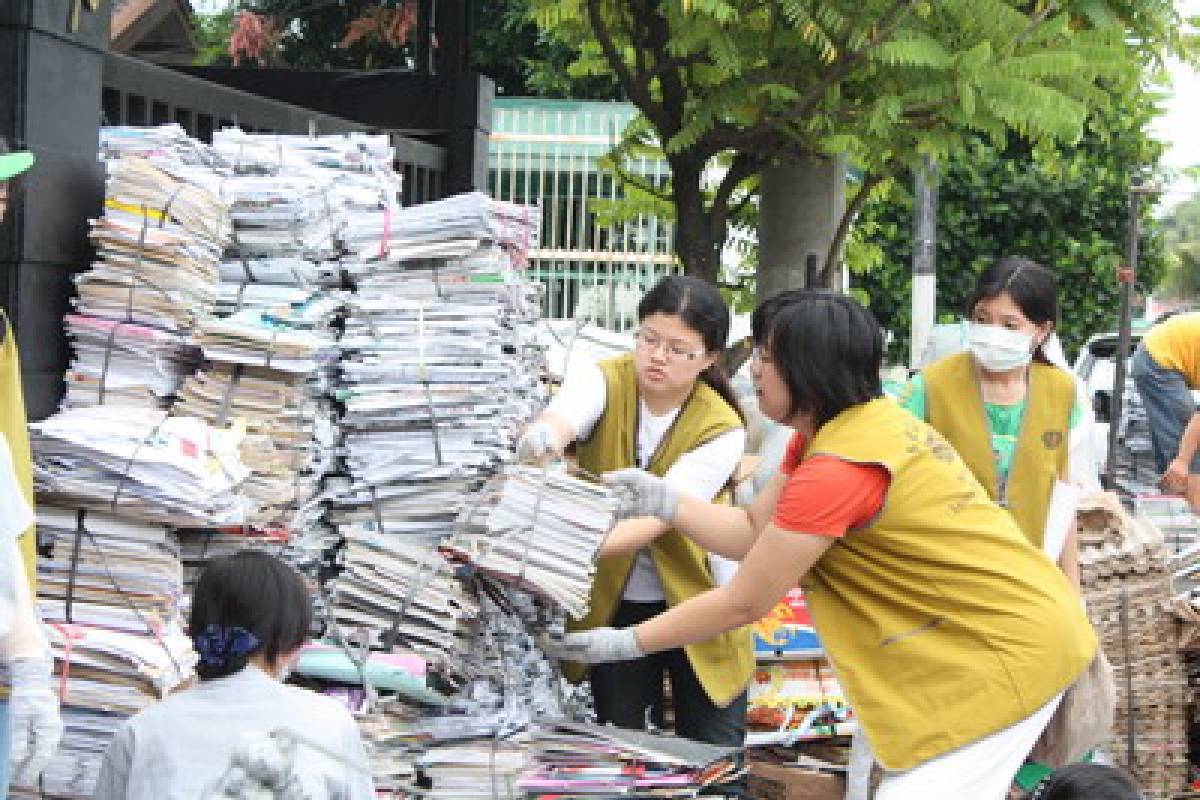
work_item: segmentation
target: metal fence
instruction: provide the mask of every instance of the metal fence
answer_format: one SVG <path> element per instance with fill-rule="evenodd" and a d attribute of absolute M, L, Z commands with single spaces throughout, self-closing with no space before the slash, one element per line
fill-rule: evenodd
<path fill-rule="evenodd" d="M 396 169 L 404 175 L 402 203 L 407 206 L 442 197 L 447 158 L 445 148 L 393 132 L 381 131 L 347 120 L 225 86 L 119 54 L 107 53 L 104 58 L 101 105 L 102 123 L 112 125 L 157 125 L 175 122 L 201 141 L 211 142 L 214 131 L 233 125 L 250 132 L 296 134 L 326 134 L 352 132 L 388 133 L 396 153 Z"/>
<path fill-rule="evenodd" d="M 496 98 L 489 150 L 489 193 L 499 199 L 542 206 L 542 241 L 529 252 L 529 272 L 546 285 L 543 314 L 550 318 L 584 318 L 613 330 L 626 330 L 636 323 L 636 305 L 645 289 L 663 275 L 680 270 L 673 252 L 673 224 L 646 213 L 631 220 L 609 224 L 603 218 L 604 207 L 622 198 L 622 190 L 611 174 L 600 169 L 597 161 L 615 145 L 635 111 L 629 104 Z M 665 161 L 644 158 L 631 166 L 636 173 L 661 184 L 669 174 Z"/>

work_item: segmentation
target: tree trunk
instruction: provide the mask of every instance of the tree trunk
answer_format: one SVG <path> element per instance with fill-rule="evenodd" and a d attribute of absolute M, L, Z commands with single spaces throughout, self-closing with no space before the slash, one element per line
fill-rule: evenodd
<path fill-rule="evenodd" d="M 843 281 L 840 267 L 822 274 L 828 252 L 845 208 L 845 159 L 810 157 L 763 169 L 761 181 L 759 227 L 759 257 L 756 292 L 760 302 L 785 289 L 822 285 L 831 288 L 841 288 Z"/>
<path fill-rule="evenodd" d="M 712 234 L 713 229 L 701 187 L 702 165 L 695 165 L 686 159 L 668 159 L 671 169 L 676 209 L 675 250 L 684 268 L 685 274 L 697 277 L 716 285 L 720 276 L 723 238 L 719 241 Z"/>

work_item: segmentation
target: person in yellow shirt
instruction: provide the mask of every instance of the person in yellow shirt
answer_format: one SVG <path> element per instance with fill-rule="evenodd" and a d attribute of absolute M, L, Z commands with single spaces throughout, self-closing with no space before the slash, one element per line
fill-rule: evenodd
<path fill-rule="evenodd" d="M 1024 535 L 1011 516 L 991 501 L 963 461 L 937 431 L 883 396 L 879 375 L 883 351 L 883 334 L 868 311 L 851 298 L 829 292 L 797 290 L 770 299 L 755 311 L 753 376 L 762 412 L 796 431 L 782 469 L 747 508 L 719 506 L 697 500 L 647 472 L 630 468 L 607 475 L 626 515 L 658 517 L 706 548 L 742 562 L 730 583 L 698 595 L 643 623 L 622 629 L 600 628 L 542 641 L 550 655 L 591 663 L 621 661 L 702 640 L 761 618 L 799 578 L 817 631 L 885 775 L 876 797 L 881 800 L 1000 800 L 1068 688 L 1096 657 L 1098 643 L 1071 583 Z"/>
<path fill-rule="evenodd" d="M 1193 507 L 1200 507 L 1200 420 L 1191 391 L 1200 388 L 1200 311 L 1175 315 L 1152 328 L 1143 338 L 1132 359 L 1132 376 L 1147 414 L 1155 463 L 1163 487 L 1169 491 L 1184 493 Z"/>

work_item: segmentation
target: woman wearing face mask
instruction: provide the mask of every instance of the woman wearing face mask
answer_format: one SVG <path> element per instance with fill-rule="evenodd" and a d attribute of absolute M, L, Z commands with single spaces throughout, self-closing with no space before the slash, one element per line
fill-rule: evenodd
<path fill-rule="evenodd" d="M 745 432 L 735 397 L 717 361 L 725 345 L 730 323 L 729 311 L 715 288 L 693 277 L 668 276 L 651 289 L 639 303 L 634 353 L 584 366 L 569 377 L 547 409 L 527 430 L 518 445 L 518 459 L 533 463 L 557 456 L 573 441 L 580 466 L 595 474 L 628 467 L 643 467 L 689 495 L 705 501 L 728 502 L 728 483 L 744 448 Z M 746 687 L 755 667 L 749 630 L 738 629 L 626 663 L 600 666 L 591 670 L 590 679 L 599 720 L 627 728 L 642 729 L 648 718 L 662 726 L 664 673 L 671 680 L 676 732 L 686 737 L 716 744 L 742 746 L 746 711 Z M 605 625 L 632 626 L 717 585 L 708 553 L 658 519 L 646 517 L 619 522 L 600 551 L 589 614 L 574 629 L 583 630 Z M 567 676 L 581 680 L 585 668 L 568 664 Z"/>
<path fill-rule="evenodd" d="M 1041 549 L 1054 482 L 1063 480 L 1089 490 L 1099 488 L 1090 448 L 1090 411 L 1079 395 L 1073 376 L 1048 362 L 1043 349 L 1057 319 L 1056 284 L 1052 273 L 1029 259 L 1011 257 L 998 260 L 980 275 L 967 306 L 970 321 L 968 350 L 948 356 L 924 368 L 899 395 L 898 401 L 917 417 L 928 422 L 951 443 L 992 498 L 1011 513 L 1031 543 Z M 1077 543 L 1072 525 L 1056 561 L 1077 586 L 1079 580 Z"/>
<path fill-rule="evenodd" d="M 311 600 L 300 574 L 274 556 L 260 551 L 244 551 L 212 561 L 198 578 L 187 627 L 199 657 L 197 686 L 178 692 L 129 719 L 108 745 L 93 796 L 97 800 L 180 800 L 224 796 L 236 752 L 252 740 L 266 775 L 285 777 L 288 791 L 278 796 L 324 798 L 331 800 L 372 800 L 375 796 L 370 774 L 363 769 L 368 762 L 358 728 L 346 707 L 332 698 L 281 683 L 311 628 Z M 325 749 L 325 754 L 300 743 L 292 758 L 267 746 L 272 731 L 290 732 Z"/>

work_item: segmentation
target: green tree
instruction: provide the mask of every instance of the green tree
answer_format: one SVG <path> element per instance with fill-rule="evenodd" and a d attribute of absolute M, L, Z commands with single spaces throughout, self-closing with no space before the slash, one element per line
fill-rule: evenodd
<path fill-rule="evenodd" d="M 1115 270 L 1125 259 L 1129 184 L 1157 164 L 1163 147 L 1146 132 L 1156 111 L 1152 95 L 1132 89 L 1111 110 L 1092 115 L 1078 144 L 1039 150 L 1014 134 L 1002 147 L 976 136 L 964 150 L 940 165 L 937 238 L 937 309 L 942 322 L 961 317 L 977 275 L 993 259 L 1009 254 L 1031 258 L 1057 273 L 1059 289 L 1059 333 L 1069 354 L 1091 334 L 1115 328 L 1120 295 Z M 911 314 L 912 198 L 905 189 L 912 181 L 906 176 L 897 182 L 891 196 L 866 208 L 856 228 L 852 284 L 861 291 L 880 322 L 893 333 L 888 355 L 897 363 L 907 362 Z M 1143 293 L 1155 286 L 1166 268 L 1166 250 L 1161 229 L 1147 204 L 1143 204 L 1137 289 Z"/>
<path fill-rule="evenodd" d="M 1140 69 L 1137 54 L 1179 40 L 1176 14 L 1169 0 L 1078 0 L 1063 2 L 977 0 L 530 0 L 539 27 L 581 54 L 571 68 L 576 75 L 613 75 L 645 123 L 626 139 L 626 148 L 660 147 L 671 169 L 671 181 L 662 187 L 635 183 L 634 191 L 669 204 L 676 218 L 677 252 L 687 272 L 716 281 L 720 251 L 758 173 L 775 159 L 845 153 L 865 175 L 845 214 L 850 221 L 883 182 L 926 152 L 943 158 L 957 151 L 971 131 L 1000 143 L 1011 129 L 1036 143 L 1076 140 L 1089 108 L 1103 106 L 1108 98 L 1097 81 L 1118 79 Z M 824 268 L 830 275 L 839 249 L 835 241 Z"/>
<path fill-rule="evenodd" d="M 1191 199 L 1178 204 L 1161 221 L 1166 245 L 1169 251 L 1166 274 L 1157 292 L 1171 299 L 1190 301 L 1200 299 L 1200 199 Z"/>
<path fill-rule="evenodd" d="M 198 66 L 225 66 L 231 63 L 229 52 L 229 40 L 232 33 L 235 11 L 233 3 L 218 12 L 195 14 L 192 21 L 194 34 L 198 47 L 198 53 L 194 63 Z"/>

